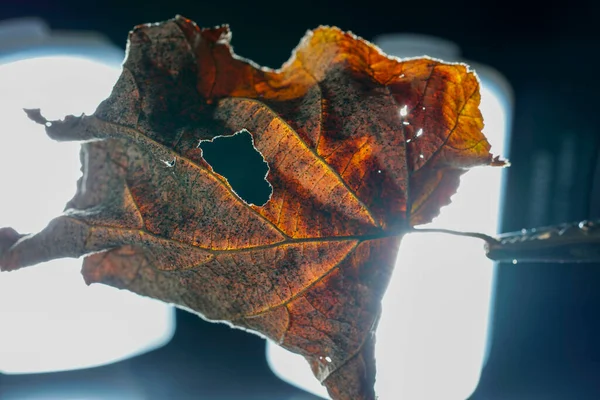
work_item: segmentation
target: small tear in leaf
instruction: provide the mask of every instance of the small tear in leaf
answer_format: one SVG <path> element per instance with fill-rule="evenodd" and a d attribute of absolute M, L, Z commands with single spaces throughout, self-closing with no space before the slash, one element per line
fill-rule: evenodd
<path fill-rule="evenodd" d="M 213 171 L 224 177 L 238 196 L 247 203 L 262 206 L 270 199 L 272 192 L 272 187 L 266 178 L 269 168 L 268 164 L 261 153 L 254 146 L 252 136 L 248 130 L 243 129 L 230 136 L 218 136 L 210 140 L 201 141 L 198 146 L 202 151 L 203 159 L 212 167 Z"/>
<path fill-rule="evenodd" d="M 161 160 L 167 167 L 172 168 L 174 167 L 176 162 L 176 158 L 172 158 L 174 159 L 170 161 L 162 160 Z"/>
<path fill-rule="evenodd" d="M 409 114 L 408 113 L 407 105 L 405 105 L 401 108 L 400 113 L 400 115 L 401 117 L 405 117 Z"/>

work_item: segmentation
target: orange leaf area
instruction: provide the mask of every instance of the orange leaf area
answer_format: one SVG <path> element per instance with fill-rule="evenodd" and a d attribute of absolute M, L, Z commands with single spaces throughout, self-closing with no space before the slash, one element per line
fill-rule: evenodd
<path fill-rule="evenodd" d="M 225 26 L 203 30 L 187 18 L 179 17 L 162 23 L 138 26 L 130 33 L 127 57 L 112 93 L 92 115 L 47 122 L 38 110 L 26 111 L 34 121 L 45 124 L 47 134 L 54 139 L 82 141 L 83 174 L 75 196 L 63 212 L 40 233 L 24 236 L 9 228 L 0 229 L 0 268 L 10 271 L 56 258 L 85 256 L 82 272 L 87 283 L 101 282 L 168 302 L 195 311 L 210 320 L 228 321 L 233 325 L 257 332 L 304 356 L 333 399 L 375 399 L 374 337 L 382 298 L 391 275 L 402 235 L 415 225 L 431 221 L 457 190 L 460 175 L 473 166 L 503 164 L 489 153 L 490 146 L 483 134 L 478 79 L 466 66 L 427 59 L 400 60 L 388 56 L 368 42 L 336 28 L 322 27 L 306 34 L 288 62 L 279 70 L 264 69 L 232 53 L 230 30 Z M 247 204 L 203 158 L 199 142 L 247 131 L 269 167 L 267 177 L 273 196 L 262 206 Z"/>

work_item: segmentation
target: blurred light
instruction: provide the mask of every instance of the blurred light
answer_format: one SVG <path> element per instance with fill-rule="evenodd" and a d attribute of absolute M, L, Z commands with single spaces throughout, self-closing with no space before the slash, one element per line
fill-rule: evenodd
<path fill-rule="evenodd" d="M 62 211 L 66 203 L 75 194 L 76 182 L 80 175 L 79 147 L 77 143 L 57 143 L 46 137 L 43 127 L 28 120 L 22 108 L 41 108 L 48 119 L 62 118 L 69 114 L 93 113 L 96 106 L 108 96 L 120 73 L 113 46 L 99 46 L 97 40 L 85 47 L 79 37 L 76 47 L 70 46 L 63 36 L 58 46 L 50 46 L 48 38 L 35 40 L 45 45 L 33 51 L 26 45 L 0 59 L 0 180 L 2 187 L 0 210 L 0 226 L 12 226 L 20 232 L 37 232 Z M 166 304 L 103 285 L 86 286 L 80 274 L 81 259 L 61 259 L 13 272 L 0 274 L 0 373 L 33 373 L 77 369 L 107 364 L 146 352 L 166 344 L 174 334 L 174 309 Z M 0 29 L 0 50 L 3 38 Z"/>
<path fill-rule="evenodd" d="M 489 327 L 491 310 L 493 304 L 494 264 L 485 257 L 482 241 L 474 239 L 437 234 L 411 234 L 403 238 L 395 270 L 383 301 L 383 313 L 377 330 L 376 351 L 377 366 L 376 391 L 381 400 L 409 399 L 414 400 L 442 399 L 447 400 L 463 400 L 469 397 L 476 388 L 489 351 L 490 336 Z M 444 228 L 493 234 L 498 233 L 504 171 L 500 168 L 474 168 L 462 177 L 458 193 L 452 197 L 451 205 L 443 208 L 439 217 L 421 228 Z M 477 72 L 481 81 L 481 109 L 485 123 L 484 132 L 492 145 L 492 153 L 507 157 L 508 139 L 512 110 L 512 96 L 508 84 L 495 70 L 466 61 Z M 456 45 L 439 39 L 416 35 L 389 35 L 375 41 L 389 54 L 404 57 L 427 55 L 449 61 L 458 61 L 459 51 Z M 328 398 L 326 391 L 313 376 L 308 364 L 303 358 L 269 342 L 267 346 L 267 360 L 272 369 L 281 379 L 322 397 Z"/>
<path fill-rule="evenodd" d="M 128 386 L 116 385 L 118 387 L 107 388 L 97 384 L 86 382 L 86 384 L 73 384 L 71 387 L 65 388 L 58 385 L 49 385 L 42 388 L 26 386 L 16 390 L 10 390 L 9 393 L 2 393 L 1 400 L 147 400 L 148 398 L 143 389 L 132 385 Z"/>

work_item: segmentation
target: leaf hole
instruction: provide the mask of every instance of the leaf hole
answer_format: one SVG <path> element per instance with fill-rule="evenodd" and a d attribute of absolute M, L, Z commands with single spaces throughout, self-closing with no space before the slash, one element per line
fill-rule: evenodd
<path fill-rule="evenodd" d="M 248 130 L 243 129 L 230 136 L 218 136 L 210 140 L 201 140 L 198 146 L 202 151 L 202 155 L 205 161 L 212 167 L 213 171 L 219 174 L 225 178 L 238 196 L 247 203 L 260 206 L 266 204 L 270 198 L 273 190 L 266 178 L 269 168 L 268 164 L 261 153 L 255 148 L 252 136 Z"/>

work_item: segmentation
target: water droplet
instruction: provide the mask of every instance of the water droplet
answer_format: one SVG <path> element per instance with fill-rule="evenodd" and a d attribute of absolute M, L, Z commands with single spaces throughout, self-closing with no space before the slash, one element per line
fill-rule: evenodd
<path fill-rule="evenodd" d="M 52 122 L 48 121 L 46 123 L 45 121 L 45 125 L 46 127 L 50 127 L 52 126 Z"/>
<path fill-rule="evenodd" d="M 408 139 L 407 138 L 406 143 L 410 143 L 412 140 L 413 139 Z"/>
<path fill-rule="evenodd" d="M 332 363 L 332 359 L 328 356 L 327 357 L 326 355 L 325 360 L 330 363 L 331 361 Z"/>
<path fill-rule="evenodd" d="M 403 121 L 403 125 L 409 125 L 411 124 L 407 121 Z"/>
<path fill-rule="evenodd" d="M 379 173 L 383 172 L 381 170 L 377 170 L 377 173 L 381 174 Z"/>
<path fill-rule="evenodd" d="M 425 111 L 426 109 L 426 107 L 422 107 L 422 110 Z"/>
<path fill-rule="evenodd" d="M 402 74 L 398 77 L 403 78 L 405 77 L 405 74 Z"/>
<path fill-rule="evenodd" d="M 416 137 L 420 137 L 423 133 L 423 129 L 421 128 L 417 131 L 416 136 Z"/>
<path fill-rule="evenodd" d="M 517 264 L 518 263 L 517 259 L 513 259 L 512 262 L 512 264 Z"/>
<path fill-rule="evenodd" d="M 422 153 L 421 155 L 420 153 L 419 158 L 424 159 L 424 155 Z"/>
<path fill-rule="evenodd" d="M 407 105 L 405 105 L 401 108 L 400 112 L 400 116 L 402 117 L 406 117 L 408 113 L 408 110 Z"/>
<path fill-rule="evenodd" d="M 540 240 L 544 240 L 548 239 L 552 236 L 550 232 L 545 232 L 537 236 L 537 239 Z"/>

